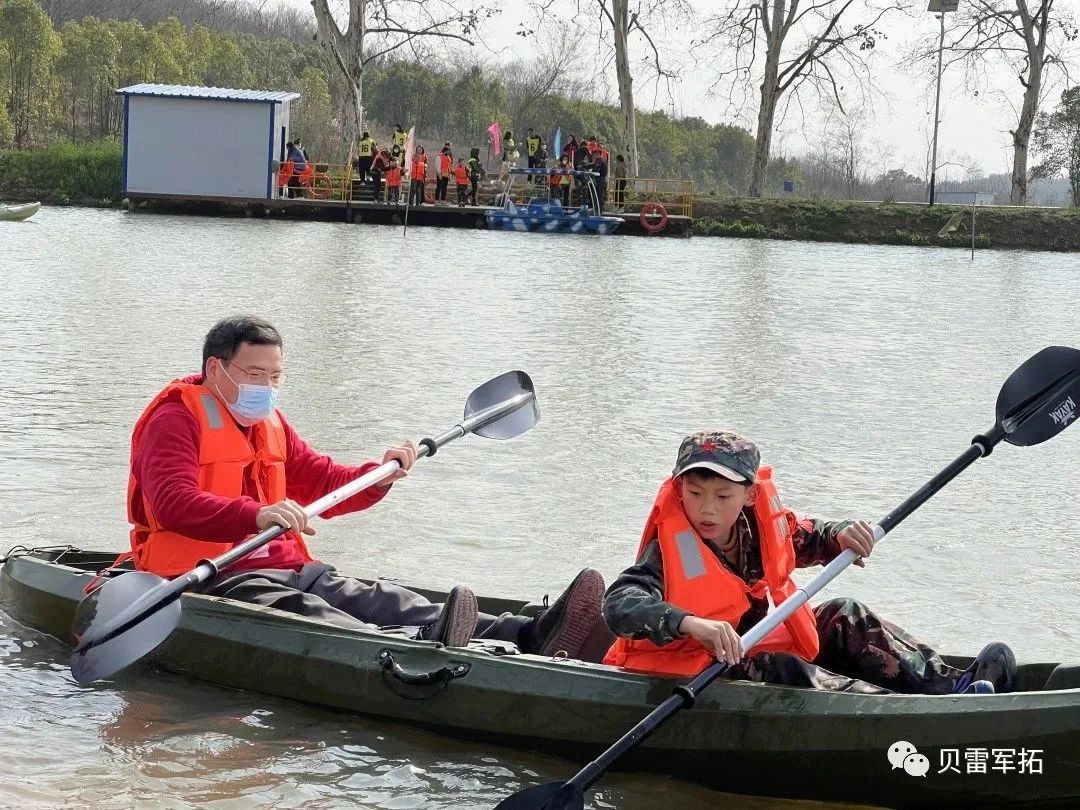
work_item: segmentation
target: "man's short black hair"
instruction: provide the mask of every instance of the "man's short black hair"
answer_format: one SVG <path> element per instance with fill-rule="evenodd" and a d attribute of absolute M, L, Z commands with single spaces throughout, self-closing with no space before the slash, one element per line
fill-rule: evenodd
<path fill-rule="evenodd" d="M 265 319 L 248 315 L 236 315 L 222 319 L 212 327 L 206 336 L 203 347 L 202 370 L 205 376 L 207 362 L 212 356 L 226 362 L 234 357 L 243 343 L 282 346 L 283 342 L 280 334 L 274 326 Z"/>

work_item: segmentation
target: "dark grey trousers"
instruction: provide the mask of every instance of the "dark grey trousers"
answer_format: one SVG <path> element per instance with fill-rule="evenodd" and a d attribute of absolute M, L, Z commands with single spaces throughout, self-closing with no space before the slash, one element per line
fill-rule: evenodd
<path fill-rule="evenodd" d="M 262 569 L 224 573 L 195 588 L 200 593 L 276 608 L 351 629 L 397 629 L 403 627 L 423 627 L 436 621 L 444 606 L 433 603 L 421 595 L 383 579 L 370 584 L 357 579 L 338 575 L 331 565 L 311 561 L 298 572 L 287 569 Z M 506 613 L 498 617 L 480 613 L 474 637 L 518 643 L 519 631 L 534 619 Z"/>

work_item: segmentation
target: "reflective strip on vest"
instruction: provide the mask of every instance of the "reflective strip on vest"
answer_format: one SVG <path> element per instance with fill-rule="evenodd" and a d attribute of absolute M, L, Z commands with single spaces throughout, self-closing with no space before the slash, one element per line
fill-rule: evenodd
<path fill-rule="evenodd" d="M 204 410 L 209 428 L 214 429 L 222 429 L 224 426 L 223 417 L 218 403 L 215 397 L 210 393 L 200 395 L 200 400 Z"/>
<path fill-rule="evenodd" d="M 770 500 L 770 506 L 776 516 L 774 519 L 774 524 L 777 531 L 782 535 L 788 534 L 788 525 L 786 515 L 783 509 L 779 496 L 775 495 Z"/>
<path fill-rule="evenodd" d="M 689 580 L 694 579 L 706 574 L 705 562 L 701 554 L 700 546 L 693 531 L 684 531 L 676 534 L 675 538 L 683 571 L 684 579 Z"/>

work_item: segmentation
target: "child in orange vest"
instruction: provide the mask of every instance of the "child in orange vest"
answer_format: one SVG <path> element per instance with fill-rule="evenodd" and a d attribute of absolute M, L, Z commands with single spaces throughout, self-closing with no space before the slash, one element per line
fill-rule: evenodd
<path fill-rule="evenodd" d="M 457 200 L 459 207 L 464 207 L 466 201 L 466 197 L 470 181 L 470 171 L 468 166 L 464 157 L 460 157 L 454 171 L 454 175 L 457 194 Z"/>
<path fill-rule="evenodd" d="M 388 204 L 400 204 L 400 189 L 402 181 L 402 171 L 397 159 L 392 159 L 386 176 L 387 196 L 387 200 Z"/>
<path fill-rule="evenodd" d="M 756 445 L 731 431 L 693 434 L 682 442 L 673 473 L 660 490 L 641 539 L 636 564 L 625 570 L 607 591 L 603 609 L 607 624 L 618 637 L 605 658 L 605 663 L 645 672 L 691 678 L 719 658 L 731 664 L 725 677 L 809 688 L 868 693 L 896 692 L 930 694 L 1007 692 L 1014 688 L 1016 665 L 1011 649 L 999 642 L 986 646 L 966 671 L 946 665 L 939 655 L 853 599 L 835 599 L 814 607 L 802 606 L 747 654 L 739 638 L 797 590 L 790 576 L 794 568 L 826 564 L 848 547 L 859 554 L 859 566 L 874 547 L 872 527 L 864 521 L 826 522 L 798 517 L 782 506 L 768 467 L 762 467 Z"/>

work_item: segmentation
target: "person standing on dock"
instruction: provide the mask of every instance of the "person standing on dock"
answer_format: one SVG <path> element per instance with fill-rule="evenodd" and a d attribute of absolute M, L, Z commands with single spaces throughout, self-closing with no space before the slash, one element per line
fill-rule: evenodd
<path fill-rule="evenodd" d="M 536 135 L 533 129 L 529 128 L 527 132 L 526 142 L 527 160 L 527 164 L 528 168 L 537 168 L 541 165 L 538 160 L 538 155 L 541 143 L 540 135 Z"/>
<path fill-rule="evenodd" d="M 427 162 L 426 152 L 423 146 L 417 146 L 412 163 L 410 177 L 411 175 L 409 205 L 422 205 L 424 201 L 424 187 L 426 182 Z"/>
<path fill-rule="evenodd" d="M 571 163 L 575 162 L 579 145 L 575 134 L 571 133 L 567 142 L 563 148 L 560 157 L 564 156 L 568 157 Z"/>
<path fill-rule="evenodd" d="M 511 167 L 515 166 L 517 160 L 520 156 L 510 130 L 508 130 L 503 134 L 502 144 L 503 148 L 499 180 L 501 185 L 505 180 L 505 178 L 509 175 Z"/>
<path fill-rule="evenodd" d="M 624 203 L 627 173 L 625 157 L 621 154 L 616 155 L 615 164 L 613 168 L 614 186 L 614 202 L 615 210 L 621 213 L 623 208 Z"/>
<path fill-rule="evenodd" d="M 608 169 L 607 165 L 599 150 L 594 154 L 594 158 L 592 170 L 599 176 L 595 178 L 595 184 L 598 201 L 598 211 L 603 214 L 606 202 Z"/>
<path fill-rule="evenodd" d="M 479 149 L 474 147 L 468 160 L 470 183 L 470 190 L 469 194 L 470 204 L 474 206 L 478 205 L 477 198 L 479 181 L 487 174 L 479 158 Z"/>
<path fill-rule="evenodd" d="M 448 140 L 440 151 L 438 158 L 438 174 L 435 198 L 436 202 L 446 202 L 449 182 L 453 169 L 453 157 L 451 149 L 451 144 Z"/>
<path fill-rule="evenodd" d="M 387 194 L 387 204 L 396 205 L 400 204 L 400 189 L 402 181 L 402 170 L 399 162 L 396 158 L 391 158 L 390 163 L 390 167 L 387 172 L 386 180 Z"/>
<path fill-rule="evenodd" d="M 457 167 L 455 168 L 454 173 L 457 195 L 457 202 L 459 207 L 464 207 L 466 200 L 471 173 L 464 157 L 458 159 Z"/>
<path fill-rule="evenodd" d="M 573 167 L 568 156 L 564 154 L 560 160 L 559 168 L 561 172 L 559 176 L 559 185 L 561 192 L 562 207 L 566 208 L 570 207 L 571 197 L 572 177 L 570 173 Z"/>
<path fill-rule="evenodd" d="M 301 181 L 301 174 L 307 169 L 307 162 L 303 151 L 290 141 L 286 143 L 286 150 L 287 160 L 292 163 L 293 169 L 288 181 L 289 197 L 304 196 Z"/>
<path fill-rule="evenodd" d="M 377 151 L 372 163 L 370 170 L 371 181 L 372 185 L 372 197 L 373 201 L 378 201 L 383 197 L 381 185 L 384 173 L 389 169 L 391 159 L 388 150 L 382 149 Z"/>
<path fill-rule="evenodd" d="M 408 135 L 399 122 L 396 126 L 396 129 L 393 135 L 393 145 L 397 147 L 403 154 L 408 140 Z"/>
<path fill-rule="evenodd" d="M 374 139 L 370 137 L 368 132 L 364 131 L 357 145 L 357 169 L 361 180 L 365 181 L 369 180 L 369 175 L 375 154 L 377 145 Z"/>

